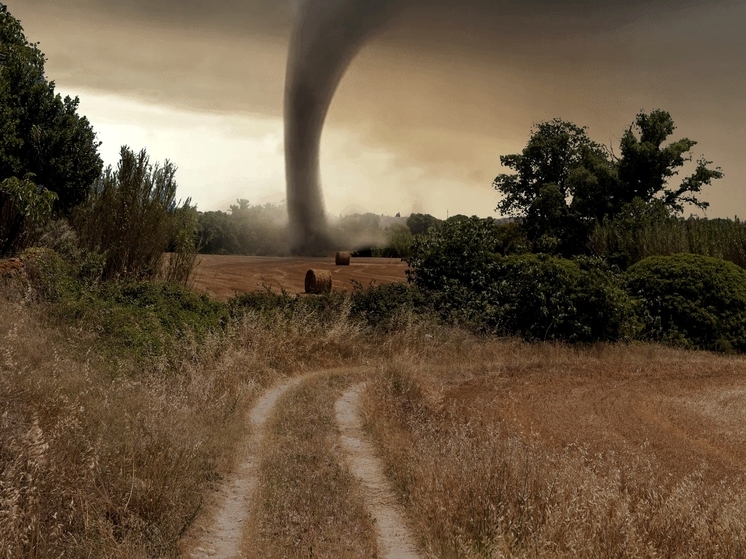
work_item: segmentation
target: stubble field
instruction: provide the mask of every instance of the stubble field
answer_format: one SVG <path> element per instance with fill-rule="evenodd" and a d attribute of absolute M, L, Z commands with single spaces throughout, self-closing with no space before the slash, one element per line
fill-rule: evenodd
<path fill-rule="evenodd" d="M 306 270 L 313 269 L 331 270 L 332 274 L 334 291 L 350 291 L 353 287 L 352 279 L 367 287 L 372 282 L 378 285 L 389 283 L 406 281 L 407 264 L 393 258 L 353 258 L 350 266 L 335 266 L 334 256 L 313 258 L 290 257 L 286 258 L 275 257 L 226 256 L 218 255 L 200 255 L 194 277 L 194 288 L 198 291 L 224 301 L 237 294 L 270 289 L 275 292 L 303 293 Z"/>

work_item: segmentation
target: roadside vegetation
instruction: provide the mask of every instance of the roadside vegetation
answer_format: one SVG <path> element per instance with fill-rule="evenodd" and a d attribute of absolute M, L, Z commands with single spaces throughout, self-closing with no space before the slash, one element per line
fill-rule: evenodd
<path fill-rule="evenodd" d="M 743 557 L 746 503 L 741 464 L 744 459 L 743 403 L 746 396 L 746 362 L 729 358 L 644 346 L 601 346 L 580 350 L 555 345 L 466 339 L 457 344 L 448 336 L 435 336 L 431 350 L 400 355 L 380 365 L 364 396 L 364 418 L 388 468 L 389 476 L 406 510 L 421 548 L 427 557 L 623 557 Z"/>

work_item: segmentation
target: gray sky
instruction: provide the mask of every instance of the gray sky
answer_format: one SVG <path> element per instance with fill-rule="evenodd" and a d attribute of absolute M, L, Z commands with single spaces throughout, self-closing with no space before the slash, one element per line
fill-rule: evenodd
<path fill-rule="evenodd" d="M 444 217 L 448 213 L 492 215 L 498 199 L 490 181 L 501 171 L 498 156 L 522 150 L 534 122 L 559 117 L 588 127 L 592 138 L 615 147 L 637 112 L 662 108 L 671 112 L 678 126 L 675 135 L 696 139 L 695 158 L 702 154 L 723 168 L 727 176 L 704 194 L 711 203 L 710 216 L 746 216 L 746 197 L 742 191 L 746 169 L 746 41 L 746 1 L 591 1 L 409 0 L 408 12 L 366 46 L 351 66 L 332 105 L 322 147 L 322 178 L 328 210 L 334 214 L 365 210 L 383 213 L 425 211 Z M 291 0 L 65 0 L 10 0 L 8 7 L 48 57 L 47 72 L 63 93 L 81 96 L 81 112 L 88 116 L 103 142 L 102 153 L 113 164 L 120 144 L 147 148 L 155 159 L 171 158 L 177 165 L 181 196 L 191 196 L 201 209 L 224 209 L 238 196 L 259 203 L 284 199 L 281 119 L 287 39 L 293 15 Z"/>

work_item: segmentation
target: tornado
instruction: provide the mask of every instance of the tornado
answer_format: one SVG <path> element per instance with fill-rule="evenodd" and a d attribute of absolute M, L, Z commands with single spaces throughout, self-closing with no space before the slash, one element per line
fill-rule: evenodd
<path fill-rule="evenodd" d="M 284 105 L 286 177 L 286 192 L 293 251 L 297 254 L 318 254 L 332 248 L 325 213 L 320 174 L 320 144 L 324 123 L 335 92 L 350 62 L 369 39 L 390 20 L 397 8 L 398 0 L 304 0 L 298 6 L 297 15 L 290 42 L 287 66 Z"/>

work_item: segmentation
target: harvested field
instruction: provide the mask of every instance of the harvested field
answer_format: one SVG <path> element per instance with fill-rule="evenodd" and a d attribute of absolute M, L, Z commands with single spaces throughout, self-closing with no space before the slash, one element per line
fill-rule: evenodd
<path fill-rule="evenodd" d="M 290 293 L 303 293 L 305 289 L 304 283 L 306 272 L 310 269 L 328 270 L 332 272 L 333 282 L 333 291 L 352 291 L 352 279 L 366 286 L 372 282 L 382 284 L 406 281 L 407 264 L 398 259 L 382 258 L 352 258 L 350 266 L 336 266 L 334 255 L 319 258 L 281 257 L 262 257 L 201 255 L 198 259 L 200 263 L 196 269 L 194 280 L 195 289 L 224 301 L 237 294 L 270 288 L 276 292 L 283 290 Z"/>
<path fill-rule="evenodd" d="M 548 345 L 488 344 L 467 362 L 415 363 L 408 359 L 393 360 L 364 394 L 367 421 L 420 542 L 430 557 L 743 557 L 746 528 L 746 491 L 742 482 L 746 460 L 746 362 L 742 359 L 648 347 L 602 347 L 581 351 Z"/>

